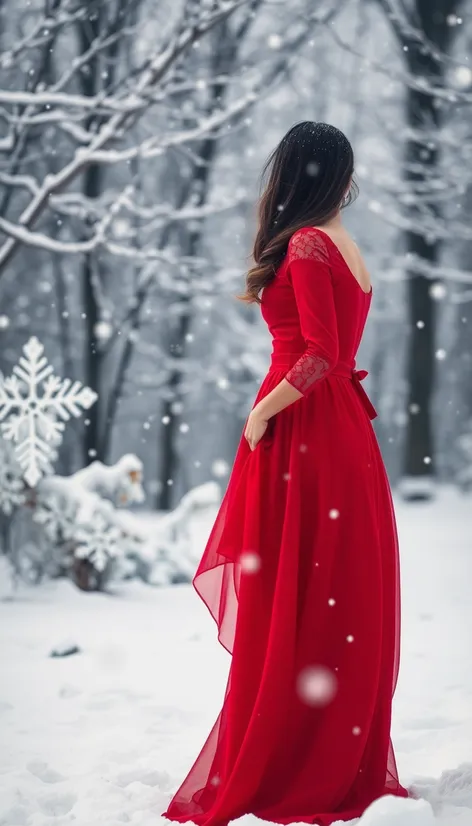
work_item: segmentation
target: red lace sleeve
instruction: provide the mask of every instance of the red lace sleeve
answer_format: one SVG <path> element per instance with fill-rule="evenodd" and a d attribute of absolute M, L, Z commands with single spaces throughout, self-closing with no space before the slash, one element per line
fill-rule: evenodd
<path fill-rule="evenodd" d="M 294 291 L 299 315 L 301 331 L 307 345 L 306 351 L 286 375 L 286 380 L 304 395 L 308 394 L 317 382 L 326 376 L 336 365 L 338 358 L 338 335 L 328 250 L 325 240 L 317 230 L 312 228 L 305 228 L 296 232 L 290 240 L 288 250 L 288 275 Z"/>

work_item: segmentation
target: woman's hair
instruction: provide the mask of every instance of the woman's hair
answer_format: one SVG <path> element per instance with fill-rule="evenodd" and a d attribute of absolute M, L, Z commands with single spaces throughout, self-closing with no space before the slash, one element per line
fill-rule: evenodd
<path fill-rule="evenodd" d="M 249 270 L 246 281 L 246 292 L 241 298 L 248 302 L 260 302 L 259 292 L 271 282 L 286 253 L 289 240 L 295 231 L 305 226 L 323 225 L 333 217 L 339 209 L 349 205 L 357 195 L 357 186 L 352 180 L 354 169 L 354 157 L 351 145 L 343 133 L 333 126 L 323 123 L 305 121 L 294 125 L 288 132 L 270 156 L 263 170 L 263 180 L 268 177 L 267 183 L 259 203 L 259 227 L 253 249 L 254 266 Z"/>

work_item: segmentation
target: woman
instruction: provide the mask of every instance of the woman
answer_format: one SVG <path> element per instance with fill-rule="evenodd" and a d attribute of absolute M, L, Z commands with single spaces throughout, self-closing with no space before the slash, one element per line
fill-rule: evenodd
<path fill-rule="evenodd" d="M 224 500 L 193 583 L 218 624 L 220 641 L 233 656 L 223 708 L 197 760 L 164 814 L 170 819 L 210 826 L 222 826 L 247 812 L 277 823 L 308 822 L 322 826 L 358 817 L 372 801 L 385 794 L 408 796 L 399 782 L 390 737 L 391 706 L 399 665 L 399 568 L 396 529 L 389 485 L 371 422 L 376 414 L 360 382 L 366 374 L 355 370 L 356 355 L 371 302 L 372 290 L 360 253 L 342 225 L 340 212 L 353 198 L 354 153 L 346 137 L 332 126 L 306 121 L 291 128 L 268 161 L 269 179 L 260 204 L 260 223 L 254 249 L 255 266 L 248 273 L 245 300 L 258 303 L 274 340 L 271 365 L 249 416 Z"/>

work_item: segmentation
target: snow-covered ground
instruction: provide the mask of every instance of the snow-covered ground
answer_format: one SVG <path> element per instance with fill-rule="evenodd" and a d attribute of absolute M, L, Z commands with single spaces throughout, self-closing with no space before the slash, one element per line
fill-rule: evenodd
<path fill-rule="evenodd" d="M 220 708 L 230 659 L 217 642 L 212 620 L 190 586 L 163 588 L 125 584 L 113 595 L 84 595 L 66 581 L 18 591 L 14 597 L 0 600 L 0 737 L 0 826 L 158 826 L 169 798 L 191 766 Z M 382 799 L 362 817 L 359 826 L 472 826 L 472 500 L 445 489 L 433 505 L 398 505 L 403 581 L 403 661 L 394 709 L 393 735 L 402 782 L 416 787 L 429 801 Z M 79 646 L 82 653 L 61 659 L 48 656 L 54 647 L 70 642 Z M 213 514 L 209 511 L 195 523 L 195 541 L 202 547 Z M 247 816 L 241 826 L 253 826 L 255 818 Z"/>

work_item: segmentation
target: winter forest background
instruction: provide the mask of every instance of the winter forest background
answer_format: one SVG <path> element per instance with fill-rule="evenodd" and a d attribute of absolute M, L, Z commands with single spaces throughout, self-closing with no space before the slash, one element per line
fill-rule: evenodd
<path fill-rule="evenodd" d="M 94 645 L 99 620 L 127 635 L 119 608 L 97 601 L 90 616 L 83 591 L 107 591 L 130 579 L 126 613 L 136 630 L 128 650 L 140 651 L 141 632 L 154 618 L 170 628 L 177 646 L 183 620 L 197 624 L 193 600 L 181 589 L 152 588 L 190 581 L 226 481 L 245 419 L 268 364 L 270 341 L 257 309 L 237 301 L 250 260 L 262 163 L 286 130 L 297 120 L 328 120 L 346 132 L 354 145 L 360 197 L 344 218 L 368 260 L 375 297 L 358 364 L 369 370 L 368 391 L 380 415 L 374 424 L 396 495 L 403 543 L 406 602 L 420 570 L 427 570 L 428 600 L 446 583 L 447 618 L 465 605 L 458 581 L 449 581 L 439 561 L 455 555 L 462 584 L 470 580 L 470 491 L 472 481 L 472 0 L 41 0 L 0 0 L 0 371 L 0 559 L 14 588 L 41 593 L 20 616 L 13 607 L 6 618 L 16 630 L 11 661 L 30 644 L 22 626 L 37 629 L 36 647 L 50 645 L 48 605 L 68 628 L 74 616 L 84 635 L 58 646 L 57 657 Z M 40 818 L 29 821 L 16 797 L 3 799 L 0 792 L 0 826 L 63 824 L 76 804 L 66 795 Z M 78 824 L 115 826 L 122 818 L 81 809 Z M 31 775 L 52 784 L 50 770 L 37 758 Z M 472 676 L 464 693 L 462 719 L 471 718 Z M 442 672 L 424 672 L 422 686 L 441 686 Z M 140 797 L 136 822 L 142 826 L 155 820 L 137 816 L 147 808 Z M 196 747 L 206 733 L 208 717 L 194 736 Z M 188 768 L 189 751 L 168 787 Z M 116 673 L 116 649 L 104 661 Z M 69 681 L 58 696 L 76 697 Z M 462 626 L 460 663 L 464 666 L 465 634 Z M 20 669 L 12 686 L 31 677 Z M 418 557 L 426 543 L 430 560 Z M 424 754 L 435 747 L 425 739 Z"/>
<path fill-rule="evenodd" d="M 97 460 L 110 466 L 126 453 L 135 456 L 133 483 L 143 482 L 146 509 L 171 510 L 192 489 L 213 480 L 224 486 L 248 409 L 267 366 L 270 341 L 257 310 L 237 302 L 254 237 L 260 172 L 264 159 L 289 126 L 300 119 L 329 120 L 347 132 L 355 147 L 361 196 L 346 218 L 366 256 L 374 283 L 375 301 L 359 362 L 370 370 L 369 391 L 381 414 L 376 427 L 392 481 L 409 497 L 432 497 L 437 479 L 468 487 L 472 479 L 472 272 L 470 267 L 472 200 L 472 69 L 469 65 L 472 18 L 460 0 L 291 0 L 108 0 L 1 0 L 0 264 L 2 371 L 8 377 L 31 335 L 38 337 L 57 375 L 82 382 L 97 395 L 86 415 L 68 423 L 55 465 L 56 474 L 67 476 Z M 3 534 L 7 548 L 14 518 L 8 506 Z"/>

